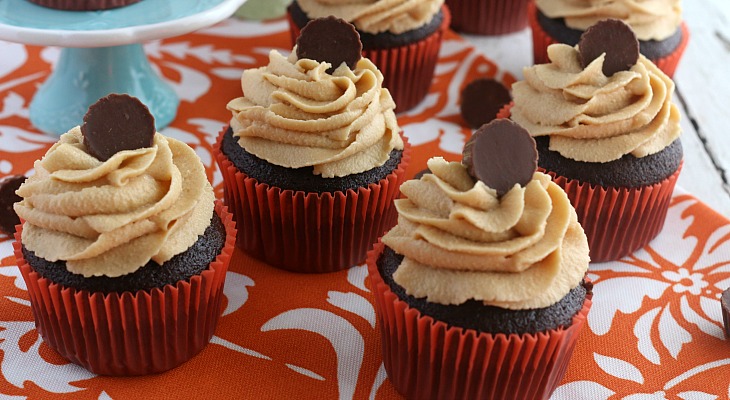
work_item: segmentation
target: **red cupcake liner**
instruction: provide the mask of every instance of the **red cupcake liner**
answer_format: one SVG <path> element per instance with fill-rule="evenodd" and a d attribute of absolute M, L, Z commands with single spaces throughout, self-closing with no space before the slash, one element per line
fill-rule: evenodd
<path fill-rule="evenodd" d="M 450 9 L 452 16 L 451 28 L 457 31 L 472 34 L 487 35 L 501 35 L 519 31 L 526 28 L 528 24 L 527 5 L 530 0 L 446 0 L 446 4 Z"/>
<path fill-rule="evenodd" d="M 539 171 L 549 174 L 554 182 L 563 188 L 575 210 L 588 239 L 591 262 L 602 262 L 616 260 L 643 247 L 659 234 L 663 227 L 675 185 L 682 168 L 682 161 L 677 170 L 667 178 L 655 184 L 636 188 L 625 188 L 603 187 L 560 176 L 553 172 L 539 167 Z M 513 102 L 498 112 L 497 118 L 510 118 Z"/>
<path fill-rule="evenodd" d="M 63 10 L 75 11 L 79 11 L 102 10 L 120 7 L 132 4 L 142 0 L 28 0 L 31 2 L 45 7 Z"/>
<path fill-rule="evenodd" d="M 675 185 L 682 168 L 683 161 L 676 172 L 661 182 L 651 185 L 635 188 L 624 188 L 602 187 L 559 176 L 553 172 L 538 168 L 542 172 L 549 174 L 555 183 L 563 188 L 574 207 L 588 239 L 591 261 L 600 262 L 616 260 L 643 247 L 659 234 L 664 225 L 668 208 Z"/>
<path fill-rule="evenodd" d="M 405 145 L 401 161 L 396 169 L 378 183 L 352 190 L 321 194 L 299 191 L 285 190 L 262 183 L 238 170 L 220 149 L 222 138 L 228 128 L 223 128 L 214 147 L 216 159 L 223 176 L 225 202 L 233 214 L 238 226 L 237 245 L 246 253 L 275 267 L 293 272 L 310 273 L 322 273 L 339 271 L 364 262 L 369 248 L 386 231 L 396 223 L 397 215 L 393 202 L 398 197 L 400 184 L 404 181 L 405 170 L 410 160 L 410 145 L 404 137 Z"/>
<path fill-rule="evenodd" d="M 384 248 L 384 243 L 378 242 L 368 254 L 367 263 L 371 285 L 374 293 L 378 326 L 381 334 L 383 361 L 388 377 L 396 389 L 408 398 L 419 399 L 547 399 L 563 378 L 591 304 L 592 294 L 588 295 L 581 310 L 573 317 L 571 325 L 535 334 L 497 334 L 481 333 L 474 330 L 449 326 L 445 323 L 424 315 L 401 300 L 382 279 L 376 264 Z"/>
<path fill-rule="evenodd" d="M 62 356 L 96 374 L 103 375 L 126 376 L 158 373 L 174 368 L 196 355 L 206 346 L 213 334 L 220 314 L 225 277 L 234 248 L 236 231 L 232 216 L 220 202 L 216 202 L 215 210 L 225 225 L 226 240 L 221 252 L 205 271 L 185 281 L 148 291 L 105 294 L 65 287 L 40 276 L 24 258 L 21 248 L 22 225 L 18 226 L 13 245 L 18 265 L 27 286 L 37 330 L 45 342 Z"/>
<path fill-rule="evenodd" d="M 543 29 L 539 23 L 537 15 L 537 8 L 532 0 L 528 6 L 528 11 L 529 23 L 532 29 L 533 45 L 534 64 L 540 64 L 549 63 L 549 59 L 547 53 L 547 47 L 552 44 L 560 43 L 554 39 Z M 667 75 L 672 78 L 675 72 L 679 62 L 688 44 L 690 35 L 686 22 L 682 22 L 681 27 L 683 36 L 681 42 L 673 52 L 659 59 L 650 59 L 653 63 Z"/>
<path fill-rule="evenodd" d="M 443 37 L 450 24 L 451 16 L 448 7 L 442 5 L 443 20 L 441 26 L 432 34 L 416 42 L 406 45 L 386 49 L 368 48 L 363 48 L 363 56 L 371 60 L 381 72 L 384 78 L 383 86 L 388 88 L 396 105 L 396 111 L 400 113 L 410 110 L 420 103 L 428 94 L 434 74 Z M 289 12 L 288 15 L 292 43 L 296 43 L 300 30 L 292 18 Z"/>

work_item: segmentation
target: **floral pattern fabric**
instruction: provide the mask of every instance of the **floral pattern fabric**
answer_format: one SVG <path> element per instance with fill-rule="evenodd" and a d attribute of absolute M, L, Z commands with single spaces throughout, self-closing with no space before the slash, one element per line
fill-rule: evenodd
<path fill-rule="evenodd" d="M 236 251 L 227 277 L 224 308 L 214 338 L 202 353 L 175 369 L 159 375 L 129 378 L 101 377 L 67 362 L 45 344 L 35 330 L 27 290 L 15 264 L 10 237 L 0 233 L 0 399 L 113 399 L 136 398 L 272 398 L 381 399 L 400 398 L 388 381 L 382 363 L 372 294 L 367 283 L 365 265 L 327 275 L 298 275 L 274 269 Z M 664 230 L 647 247 L 619 261 L 591 265 L 589 273 L 595 284 L 594 302 L 565 378 L 552 399 L 730 399 L 730 345 L 723 335 L 719 296 L 730 284 L 730 223 L 693 197 L 680 191 L 674 196 Z M 149 59 L 182 98 L 176 121 L 161 133 L 188 142 L 203 161 L 218 197 L 222 197 L 222 181 L 212 156 L 212 143 L 230 116 L 224 104 L 239 95 L 241 70 L 265 64 L 270 47 L 286 52 L 291 48 L 285 20 L 260 24 L 232 19 L 197 33 L 145 44 Z M 451 32 L 444 42 L 430 94 L 417 108 L 397 117 L 414 150 L 408 176 L 416 174 L 434 154 L 456 161 L 470 132 L 459 116 L 458 96 L 465 84 L 478 77 L 493 77 L 510 86 L 515 79 Z M 37 86 L 47 77 L 59 55 L 59 49 L 0 42 L 0 163 L 0 176 L 31 173 L 33 164 L 57 139 L 37 132 L 28 121 L 28 107 Z"/>

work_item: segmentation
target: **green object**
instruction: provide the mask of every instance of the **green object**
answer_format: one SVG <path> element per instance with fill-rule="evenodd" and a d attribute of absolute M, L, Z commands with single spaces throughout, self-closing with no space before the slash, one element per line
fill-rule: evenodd
<path fill-rule="evenodd" d="M 248 0 L 244 5 L 239 8 L 234 15 L 237 17 L 254 20 L 263 20 L 281 17 L 285 15 L 287 6 L 293 1 L 291 0 Z"/>

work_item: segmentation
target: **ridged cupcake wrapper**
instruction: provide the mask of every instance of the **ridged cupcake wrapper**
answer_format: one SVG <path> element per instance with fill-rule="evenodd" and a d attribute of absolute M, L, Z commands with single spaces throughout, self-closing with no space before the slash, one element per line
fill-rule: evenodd
<path fill-rule="evenodd" d="M 429 91 L 434 74 L 443 37 L 450 24 L 451 16 L 448 7 L 442 5 L 443 19 L 442 24 L 435 32 L 419 41 L 407 45 L 384 49 L 363 49 L 363 56 L 371 60 L 381 72 L 384 78 L 383 86 L 389 89 L 396 105 L 396 112 L 400 113 L 411 109 L 417 105 L 425 98 Z M 300 30 L 288 13 L 292 43 L 296 43 Z"/>
<path fill-rule="evenodd" d="M 120 7 L 132 4 L 142 0 L 28 0 L 31 2 L 45 7 L 63 10 L 76 11 L 101 10 Z"/>
<path fill-rule="evenodd" d="M 144 291 L 104 294 L 64 287 L 40 276 L 24 258 L 21 248 L 22 225 L 18 227 L 13 246 L 18 265 L 27 286 L 37 330 L 45 342 L 65 358 L 99 375 L 129 376 L 159 373 L 176 367 L 194 356 L 206 346 L 213 334 L 221 311 L 221 303 L 226 274 L 234 248 L 236 230 L 231 216 L 221 202 L 216 202 L 215 210 L 225 225 L 226 239 L 221 252 L 205 271 L 185 281 L 159 289 Z"/>
<path fill-rule="evenodd" d="M 364 262 L 367 252 L 380 236 L 395 224 L 397 216 L 393 201 L 398 197 L 400 184 L 404 181 L 405 170 L 410 160 L 410 145 L 404 137 L 405 145 L 401 160 L 396 169 L 376 184 L 352 190 L 321 194 L 287 190 L 261 183 L 238 170 L 220 149 L 222 138 L 227 128 L 223 128 L 214 147 L 216 158 L 223 176 L 225 201 L 233 214 L 238 226 L 238 247 L 250 255 L 280 269 L 304 273 L 322 273 L 339 271 Z"/>
<path fill-rule="evenodd" d="M 529 23 L 532 29 L 533 45 L 534 64 L 541 64 L 548 63 L 547 47 L 552 44 L 559 43 L 546 32 L 539 23 L 537 15 L 537 9 L 533 1 L 530 1 L 528 8 Z M 686 22 L 682 22 L 680 29 L 682 29 L 683 36 L 682 40 L 675 50 L 669 54 L 659 59 L 650 60 L 669 77 L 672 78 L 675 72 L 679 62 L 688 44 L 690 35 Z"/>
<path fill-rule="evenodd" d="M 682 167 L 681 163 L 676 172 L 661 182 L 651 185 L 635 188 L 622 188 L 602 187 L 559 176 L 553 172 L 539 168 L 540 171 L 549 174 L 555 183 L 563 188 L 574 207 L 588 239 L 591 262 L 603 262 L 619 259 L 643 247 L 659 234 L 664 224 L 674 188 Z"/>
<path fill-rule="evenodd" d="M 643 247 L 659 234 L 664 224 L 675 185 L 682 168 L 683 161 L 676 171 L 666 179 L 655 184 L 636 188 L 618 188 L 598 186 L 560 176 L 553 172 L 538 168 L 541 172 L 549 174 L 554 182 L 563 188 L 576 211 L 579 222 L 582 226 L 588 239 L 591 262 L 602 262 L 616 260 Z M 513 102 L 502 108 L 496 118 L 510 118 Z"/>
<path fill-rule="evenodd" d="M 656 60 L 652 60 L 656 65 L 660 69 L 669 77 L 672 78 L 688 44 L 690 36 L 689 30 L 685 22 L 682 22 L 681 27 L 683 34 L 682 40 L 678 46 L 673 52 L 666 56 Z"/>
<path fill-rule="evenodd" d="M 424 315 L 398 298 L 380 276 L 376 263 L 385 246 L 379 241 L 369 253 L 367 262 L 371 285 L 374 293 L 378 325 L 381 335 L 383 361 L 389 379 L 396 389 L 407 398 L 420 399 L 547 399 L 563 378 L 591 304 L 591 294 L 587 297 L 582 308 L 574 317 L 570 326 L 533 334 L 490 334 L 449 326 L 445 323 Z"/>
<path fill-rule="evenodd" d="M 482 35 L 501 35 L 519 31 L 527 27 L 528 23 L 527 10 L 527 5 L 530 0 L 446 0 L 446 4 L 450 9 L 452 17 L 451 27 L 456 31 Z"/>
<path fill-rule="evenodd" d="M 530 1 L 528 5 L 528 9 L 527 13 L 528 17 L 528 21 L 531 28 L 533 41 L 533 64 L 544 64 L 550 62 L 547 53 L 547 48 L 549 45 L 559 43 L 547 34 L 539 23 L 538 18 L 537 9 L 534 1 Z"/>

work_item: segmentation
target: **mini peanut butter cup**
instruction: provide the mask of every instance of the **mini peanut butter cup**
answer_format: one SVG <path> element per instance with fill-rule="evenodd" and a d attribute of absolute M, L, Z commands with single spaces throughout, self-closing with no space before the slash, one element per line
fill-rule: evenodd
<path fill-rule="evenodd" d="M 118 152 L 125 150 L 134 150 L 152 146 L 155 132 L 154 119 L 149 110 L 139 99 L 125 94 L 110 94 L 90 106 L 84 118 L 84 122 L 81 129 L 88 153 L 101 161 L 106 161 Z"/>
<path fill-rule="evenodd" d="M 639 41 L 630 26 L 618 19 L 605 19 L 588 28 L 582 35 L 578 44 L 580 60 L 583 68 L 587 67 L 590 63 L 605 53 L 603 68 L 604 75 L 611 76 L 617 72 L 631 69 L 637 62 L 639 58 Z"/>
<path fill-rule="evenodd" d="M 23 199 L 15 193 L 16 191 L 26 179 L 26 177 L 21 175 L 15 175 L 6 177 L 0 180 L 0 230 L 10 235 L 15 234 L 15 226 L 20 224 L 20 220 L 13 207 L 16 202 L 19 202 Z"/>
<path fill-rule="evenodd" d="M 299 60 L 304 58 L 331 64 L 327 72 L 331 73 L 343 63 L 353 70 L 362 56 L 362 45 L 359 34 L 353 25 L 341 19 L 331 16 L 324 18 L 320 18 L 310 21 L 301 31 L 296 43 L 297 47 L 296 53 Z"/>
<path fill-rule="evenodd" d="M 497 191 L 498 196 L 502 196 L 517 184 L 524 186 L 531 181 L 534 173 L 537 169 L 537 160 L 538 156 L 535 141 L 526 130 L 511 120 L 505 119 L 497 119 L 483 126 L 476 131 L 464 146 L 462 163 L 466 166 L 471 176 L 483 182 L 489 187 Z"/>
<path fill-rule="evenodd" d="M 509 90 L 499 82 L 493 79 L 487 78 L 480 78 L 472 81 L 461 91 L 461 104 L 460 109 L 462 117 L 471 129 L 477 129 L 483 125 L 490 122 L 495 119 L 500 109 L 512 100 Z"/>

